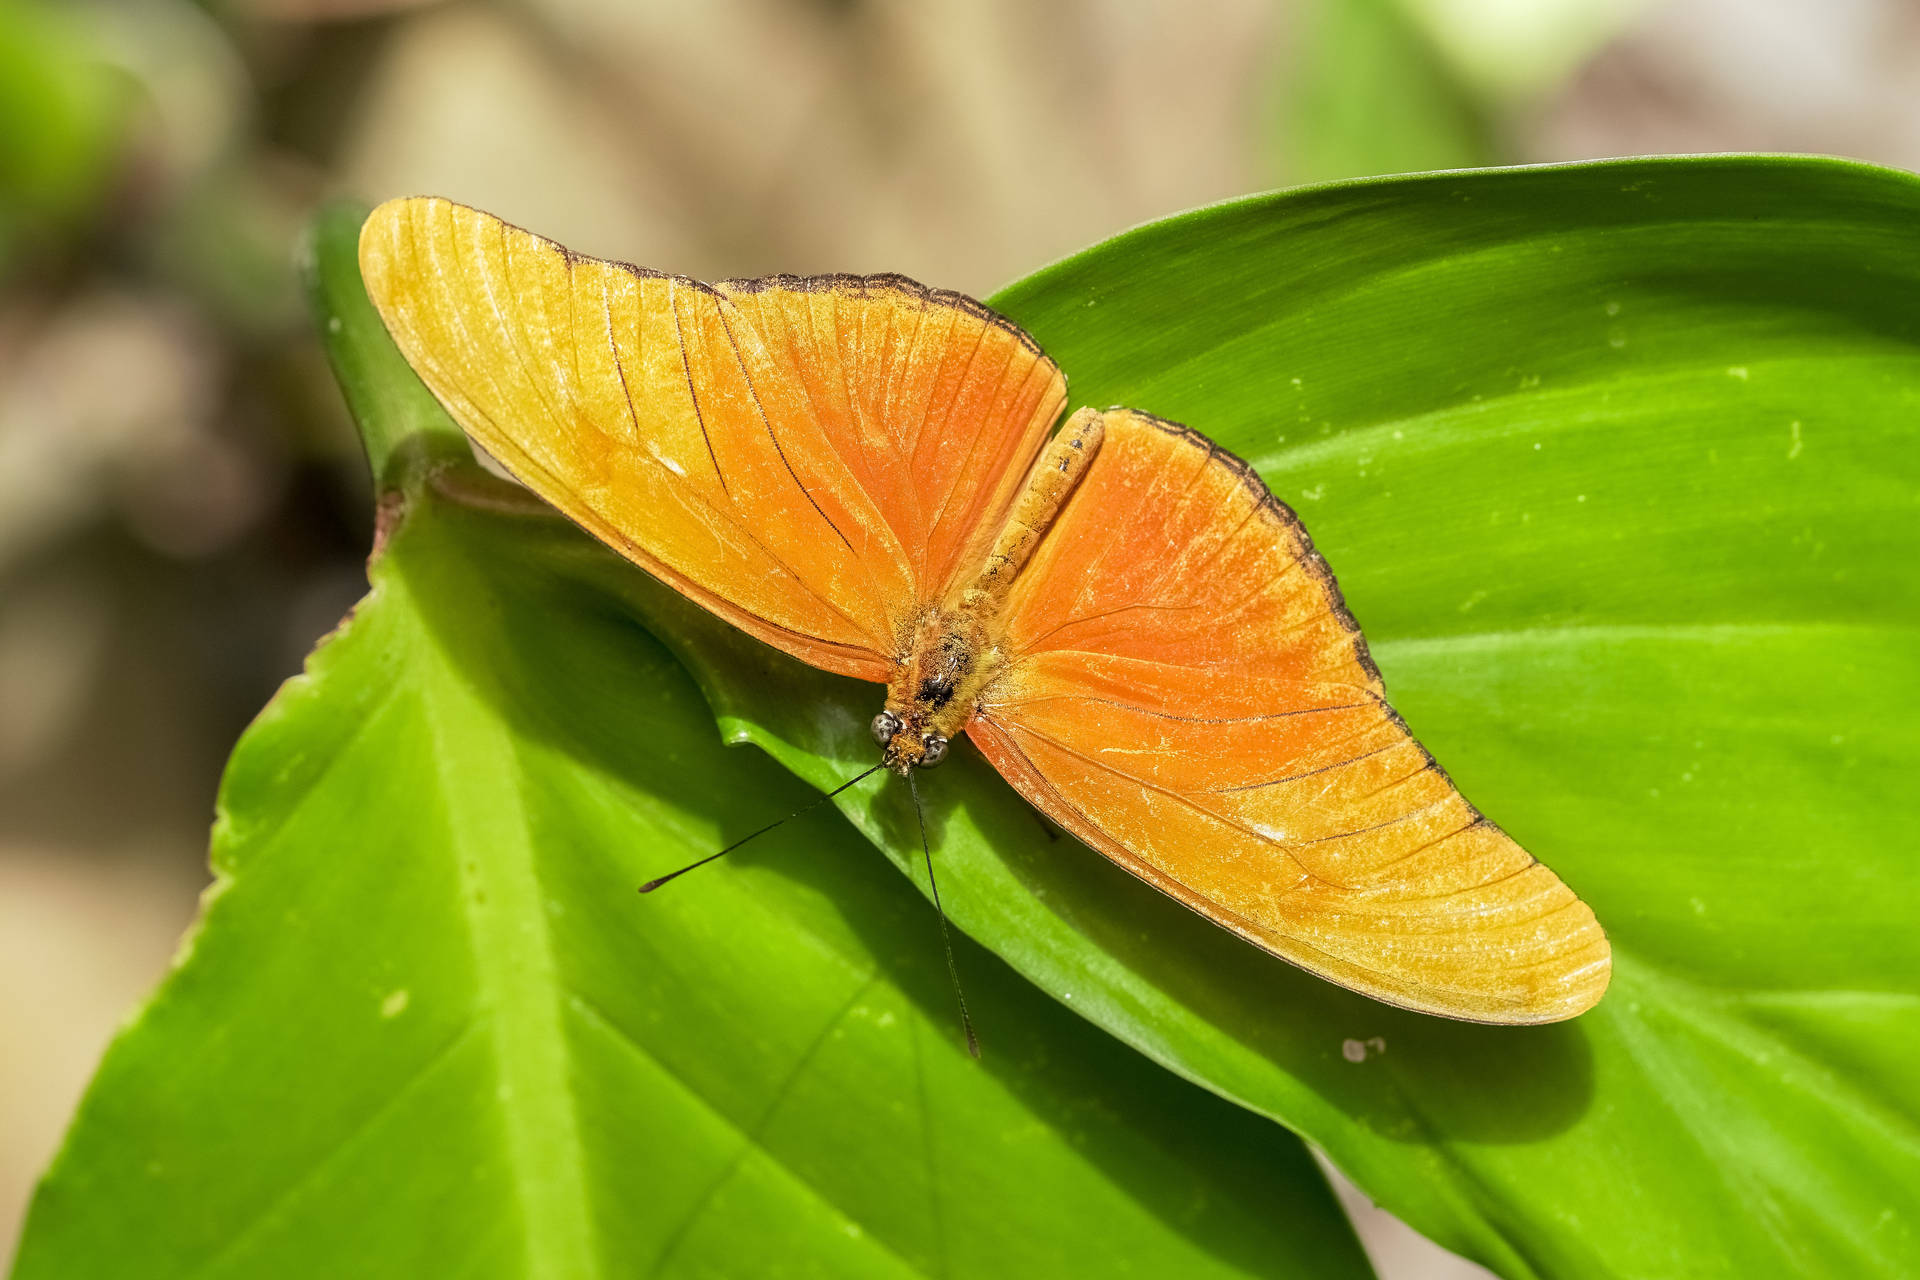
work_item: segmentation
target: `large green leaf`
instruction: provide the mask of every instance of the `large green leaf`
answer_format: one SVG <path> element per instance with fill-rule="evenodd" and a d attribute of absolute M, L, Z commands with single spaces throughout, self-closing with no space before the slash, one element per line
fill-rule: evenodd
<path fill-rule="evenodd" d="M 1509 1030 L 1447 1023 L 1358 999 L 1254 952 L 1066 839 L 1054 839 L 968 750 L 927 781 L 953 917 L 1037 984 L 1149 1055 L 1316 1140 L 1374 1197 L 1435 1238 L 1510 1275 L 1912 1275 L 1920 1272 L 1920 859 L 1907 810 L 1920 753 L 1920 180 L 1828 160 L 1731 158 L 1639 161 L 1361 182 L 1251 199 L 1147 226 L 1040 273 L 996 300 L 1062 362 L 1076 403 L 1135 405 L 1193 425 L 1252 461 L 1307 521 L 1368 633 L 1396 703 L 1471 799 L 1563 874 L 1593 904 L 1616 944 L 1616 985 L 1598 1010 L 1569 1025 Z M 878 692 L 809 673 L 664 600 L 655 615 L 730 720 L 818 785 L 848 776 L 873 756 L 861 730 Z M 887 798 L 847 806 L 903 868 L 918 859 L 911 830 Z"/>
<path fill-rule="evenodd" d="M 725 751 L 697 689 L 618 597 L 635 576 L 582 536 L 482 472 L 388 341 L 358 284 L 356 213 L 341 210 L 323 224 L 320 301 L 334 355 L 386 487 L 372 593 L 246 733 L 227 770 L 212 855 L 219 880 L 176 971 L 111 1050 L 31 1211 L 16 1276 L 675 1275 L 955 1276 L 1368 1274 L 1356 1241 L 1299 1140 L 1166 1072 L 1063 1011 L 979 947 L 960 947 L 970 1001 L 992 1038 L 983 1064 L 962 1047 L 931 909 L 828 807 L 663 893 L 642 899 L 633 887 L 814 796 L 758 751 Z"/>

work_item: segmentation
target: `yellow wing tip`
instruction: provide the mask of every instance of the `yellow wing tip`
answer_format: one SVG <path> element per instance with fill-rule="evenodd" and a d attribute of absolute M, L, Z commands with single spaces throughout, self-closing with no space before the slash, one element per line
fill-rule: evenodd
<path fill-rule="evenodd" d="M 371 244 L 377 244 L 379 237 L 384 234 L 390 236 L 402 230 L 414 209 L 426 205 L 445 202 L 437 197 L 412 196 L 391 198 L 382 202 L 371 211 L 363 223 L 360 239 L 360 249 L 363 257 Z"/>
<path fill-rule="evenodd" d="M 390 284 L 398 283 L 394 262 L 417 236 L 417 227 L 422 216 L 449 216 L 460 214 L 490 221 L 499 221 L 488 214 L 444 197 L 416 195 L 386 199 L 372 210 L 363 223 L 358 242 L 358 257 L 362 276 L 376 305 L 382 307 Z"/>
<path fill-rule="evenodd" d="M 1416 1012 L 1482 1024 L 1514 1026 L 1543 1025 L 1572 1020 L 1597 1006 L 1610 986 L 1611 955 L 1602 942 L 1598 955 L 1589 957 L 1551 980 L 1520 993 L 1496 992 L 1463 992 L 1457 989 L 1433 995 L 1398 995 L 1385 991 L 1358 988 L 1362 993 Z"/>
<path fill-rule="evenodd" d="M 1404 969 L 1392 977 L 1360 968 L 1348 973 L 1322 969 L 1323 975 L 1376 999 L 1418 1012 L 1489 1025 L 1540 1025 L 1571 1020 L 1594 1008 L 1607 993 L 1611 979 L 1611 944 L 1593 911 L 1541 863 L 1529 869 L 1539 877 L 1552 877 L 1551 896 L 1558 901 L 1533 920 L 1542 932 L 1510 942 L 1488 938 L 1477 963 L 1455 964 L 1450 972 L 1425 975 Z"/>
<path fill-rule="evenodd" d="M 1570 942 L 1554 958 L 1556 963 L 1525 988 L 1517 1002 L 1480 1015 L 1466 1014 L 1478 1020 L 1519 1025 L 1535 1025 L 1566 1021 L 1586 1013 L 1600 1003 L 1611 983 L 1611 949 L 1609 940 L 1590 907 L 1568 891 L 1577 918 L 1563 936 Z"/>
<path fill-rule="evenodd" d="M 1611 980 L 1611 949 L 1610 942 L 1598 922 L 1582 902 L 1582 906 L 1592 923 L 1592 929 L 1598 935 L 1593 947 L 1595 954 L 1588 964 L 1566 979 L 1566 995 L 1562 1003 L 1563 1011 L 1550 1020 L 1557 1021 L 1578 1016 L 1597 1006 L 1609 988 Z"/>
<path fill-rule="evenodd" d="M 465 209 L 469 212 L 478 212 L 445 197 L 430 195 L 414 195 L 385 199 L 370 212 L 363 227 L 362 236 L 363 244 L 369 230 L 378 227 L 398 229 L 417 208 L 444 207 L 450 209 Z"/>
<path fill-rule="evenodd" d="M 386 200 L 369 213 L 362 226 L 358 242 L 358 260 L 363 281 L 375 306 L 384 313 L 389 295 L 395 251 L 406 232 L 412 210 L 432 197 L 406 197 Z"/>
<path fill-rule="evenodd" d="M 1560 1021 L 1578 1016 L 1596 1006 L 1609 988 L 1611 979 L 1611 946 L 1609 938 L 1591 907 L 1569 888 L 1565 889 L 1574 907 L 1578 922 L 1569 933 L 1584 940 L 1583 945 L 1564 954 L 1571 964 L 1562 970 L 1556 984 L 1557 998 L 1549 1002 L 1553 1013 L 1543 1021 Z"/>
<path fill-rule="evenodd" d="M 1549 998 L 1539 1003 L 1529 1012 L 1533 1015 L 1520 1020 L 1528 1023 L 1541 1024 L 1565 1021 L 1580 1016 L 1597 1006 L 1609 988 L 1611 976 L 1611 956 L 1603 941 L 1599 955 L 1565 977 Z"/>

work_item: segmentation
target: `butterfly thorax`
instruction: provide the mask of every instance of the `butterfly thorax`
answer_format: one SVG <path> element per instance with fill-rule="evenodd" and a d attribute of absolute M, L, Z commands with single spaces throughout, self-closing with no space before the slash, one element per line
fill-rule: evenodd
<path fill-rule="evenodd" d="M 1005 661 L 979 611 L 963 607 L 932 612 L 919 623 L 889 685 L 884 714 L 876 720 L 876 738 L 887 729 L 883 762 L 901 775 L 912 768 L 929 766 L 944 754 L 944 743 L 964 730 L 987 687 L 1004 671 Z"/>

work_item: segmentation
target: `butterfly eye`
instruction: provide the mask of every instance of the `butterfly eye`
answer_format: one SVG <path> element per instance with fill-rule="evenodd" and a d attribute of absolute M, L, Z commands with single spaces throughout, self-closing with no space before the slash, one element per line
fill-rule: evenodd
<path fill-rule="evenodd" d="M 903 728 L 902 720 L 892 712 L 884 711 L 874 717 L 871 723 L 870 730 L 873 738 L 878 745 L 885 746 L 889 744 L 894 736 Z"/>
<path fill-rule="evenodd" d="M 948 739 L 930 733 L 922 741 L 924 754 L 919 763 L 920 768 L 931 768 L 940 764 L 947 757 Z"/>

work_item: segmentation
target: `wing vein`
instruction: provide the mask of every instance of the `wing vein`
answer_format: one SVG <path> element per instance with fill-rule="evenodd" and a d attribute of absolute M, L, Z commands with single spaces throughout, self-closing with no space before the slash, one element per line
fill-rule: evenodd
<path fill-rule="evenodd" d="M 1364 753 L 1309 770 L 1259 782 L 1211 789 L 1214 794 L 1226 794 L 1256 790 L 1301 780 L 1350 765 L 1394 749 L 1404 743 L 1394 742 Z M 1343 738 L 1340 743 L 1349 741 L 1378 726 L 1370 725 L 1365 728 Z"/>
<path fill-rule="evenodd" d="M 987 335 L 994 326 L 986 322 L 982 322 L 956 388 L 956 394 L 948 400 L 940 431 L 943 436 L 950 430 L 960 391 L 968 386 Z M 929 543 L 946 518 L 957 484 L 949 484 L 941 497 L 940 502 L 926 528 Z M 978 447 L 978 443 L 986 428 L 985 416 L 976 424 L 962 471 L 969 469 Z M 1013 354 L 1010 350 L 1006 364 L 1002 365 L 1001 376 L 1004 380 L 1006 369 L 1011 366 Z M 947 577 L 952 578 L 953 566 L 947 566 Z M 940 584 L 943 589 L 951 584 L 944 582 Z M 1008 436 L 1015 436 L 1010 430 Z"/>
<path fill-rule="evenodd" d="M 768 439 L 796 488 L 847 549 L 863 567 L 865 563 L 844 533 L 819 504 L 793 467 L 774 429 L 746 363 L 730 321 L 722 310 L 720 314 L 722 329 L 727 338 L 756 411 L 761 420 Z"/>
<path fill-rule="evenodd" d="M 689 400 L 717 479 L 724 493 L 731 499 L 730 490 L 715 453 L 690 367 L 689 348 L 680 314 L 675 278 L 668 276 L 667 280 L 669 309 L 673 319 Z"/>
<path fill-rule="evenodd" d="M 1248 827 L 1231 816 L 1212 809 L 1185 793 L 1120 769 L 1028 724 L 1020 724 L 1019 730 L 1041 739 L 1087 765 L 1161 795 L 1257 842 L 1273 849 L 1297 868 L 1302 879 L 1295 884 L 1309 881 L 1316 882 L 1338 891 L 1351 892 L 1353 887 L 1334 882 L 1309 870 L 1288 849 L 1288 844 Z"/>
<path fill-rule="evenodd" d="M 1033 696 L 994 704 L 996 709 L 1028 706 L 1064 700 L 1094 702 L 1162 719 L 1183 723 L 1229 725 L 1289 718 L 1302 715 L 1364 708 L 1368 703 L 1362 703 L 1300 708 L 1248 716 L 1210 717 L 1182 715 L 1116 699 L 1081 693 L 1063 693 Z"/>
<path fill-rule="evenodd" d="M 1428 803 L 1388 820 L 1350 831 L 1310 838 L 1297 842 L 1302 845 L 1324 843 L 1370 833 L 1407 822 L 1429 813 L 1459 798 L 1458 793 L 1449 788 L 1447 793 Z M 1472 824 L 1468 823 L 1446 834 L 1456 834 Z"/>

